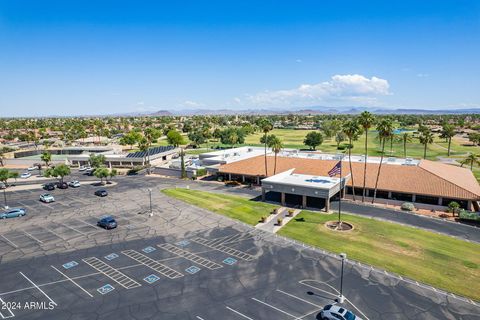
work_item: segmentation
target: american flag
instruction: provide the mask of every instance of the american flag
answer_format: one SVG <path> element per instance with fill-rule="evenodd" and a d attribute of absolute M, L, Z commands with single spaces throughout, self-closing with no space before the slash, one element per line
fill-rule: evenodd
<path fill-rule="evenodd" d="M 328 173 L 329 176 L 332 177 L 336 175 L 341 173 L 341 161 L 339 161 Z"/>

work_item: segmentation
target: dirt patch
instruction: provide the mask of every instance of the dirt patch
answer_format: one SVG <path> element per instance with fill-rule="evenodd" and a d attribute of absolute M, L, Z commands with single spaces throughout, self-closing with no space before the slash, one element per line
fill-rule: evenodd
<path fill-rule="evenodd" d="M 344 232 L 352 231 L 354 228 L 353 224 L 343 221 L 337 222 L 339 221 L 329 221 L 325 223 L 325 227 L 326 227 L 331 230 L 335 231 L 339 231 Z"/>

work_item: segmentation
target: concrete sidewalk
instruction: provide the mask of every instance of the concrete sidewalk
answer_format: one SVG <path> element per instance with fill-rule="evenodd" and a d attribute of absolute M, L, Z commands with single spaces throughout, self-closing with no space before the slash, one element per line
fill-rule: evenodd
<path fill-rule="evenodd" d="M 302 211 L 299 209 L 294 209 L 283 207 L 277 209 L 278 213 L 274 214 L 270 214 L 267 218 L 266 222 L 262 223 L 258 223 L 255 228 L 268 232 L 272 233 L 276 233 L 292 219 Z M 289 210 L 293 210 L 293 215 L 290 217 L 288 214 Z M 280 226 L 277 222 L 280 217 L 282 219 L 282 223 Z"/>

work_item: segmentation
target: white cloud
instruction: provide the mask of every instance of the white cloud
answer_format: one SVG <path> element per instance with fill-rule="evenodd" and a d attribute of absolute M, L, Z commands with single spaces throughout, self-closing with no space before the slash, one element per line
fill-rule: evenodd
<path fill-rule="evenodd" d="M 181 107 L 189 108 L 193 108 L 202 107 L 205 105 L 201 103 L 200 103 L 190 100 L 185 100 L 181 105 Z"/>
<path fill-rule="evenodd" d="M 429 74 L 423 73 L 418 73 L 416 76 L 420 78 L 425 78 L 429 77 Z"/>
<path fill-rule="evenodd" d="M 313 105 L 319 103 L 359 103 L 371 105 L 377 104 L 379 96 L 383 96 L 390 95 L 388 81 L 374 76 L 370 78 L 361 75 L 356 74 L 352 75 L 333 75 L 330 80 L 314 84 L 303 84 L 298 87 L 293 89 L 261 92 L 254 95 L 247 95 L 246 101 L 256 106 L 302 106 Z"/>

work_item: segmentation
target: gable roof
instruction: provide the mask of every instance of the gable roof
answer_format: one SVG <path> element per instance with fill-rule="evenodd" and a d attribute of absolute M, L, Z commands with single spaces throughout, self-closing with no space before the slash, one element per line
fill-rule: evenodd
<path fill-rule="evenodd" d="M 383 164 L 378 184 L 378 189 L 404 193 L 458 199 L 480 199 L 480 187 L 476 179 L 468 169 L 426 160 L 422 160 L 418 166 Z M 277 156 L 276 173 L 283 172 L 295 168 L 295 173 L 311 175 L 328 176 L 328 171 L 339 161 L 333 160 L 324 160 L 295 157 L 287 157 Z M 265 177 L 264 155 L 219 166 L 219 173 L 226 173 Z M 353 179 L 349 180 L 348 185 L 358 187 L 363 187 L 363 173 L 364 163 L 352 162 Z M 375 188 L 375 182 L 379 167 L 379 163 L 367 163 L 366 187 L 371 189 Z M 275 160 L 273 156 L 267 156 L 268 176 L 272 176 L 274 172 Z M 350 173 L 349 161 L 343 161 L 343 175 Z"/>

